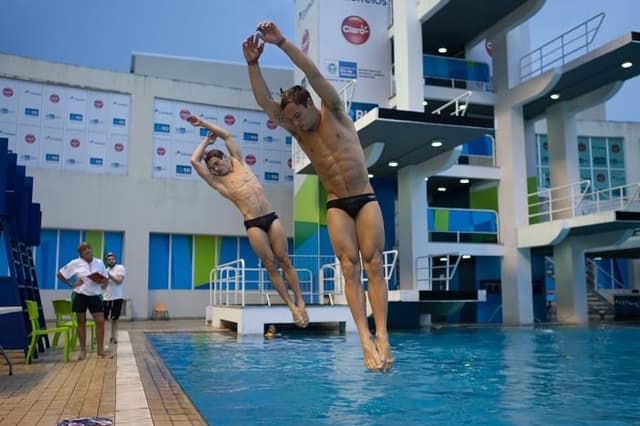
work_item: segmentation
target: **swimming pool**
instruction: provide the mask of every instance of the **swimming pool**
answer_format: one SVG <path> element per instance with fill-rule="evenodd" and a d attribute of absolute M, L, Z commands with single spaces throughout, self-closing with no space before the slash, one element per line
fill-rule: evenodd
<path fill-rule="evenodd" d="M 236 339 L 235 335 L 214 333 L 159 333 L 147 335 L 167 366 L 209 424 L 222 425 L 249 424 L 413 425 L 470 424 L 512 425 L 529 424 L 639 424 L 640 417 L 640 327 L 604 325 L 597 327 L 515 328 L 450 327 L 432 331 L 394 333 L 389 337 L 397 360 L 393 370 L 386 374 L 366 372 L 357 335 L 296 333 L 272 340 L 257 337 Z"/>

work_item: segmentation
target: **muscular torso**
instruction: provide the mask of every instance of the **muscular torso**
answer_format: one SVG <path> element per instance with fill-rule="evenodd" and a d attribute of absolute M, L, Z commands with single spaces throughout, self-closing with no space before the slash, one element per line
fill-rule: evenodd
<path fill-rule="evenodd" d="M 338 116 L 323 107 L 319 124 L 315 131 L 305 132 L 299 132 L 295 135 L 300 146 L 311 161 L 321 181 L 327 192 L 328 200 L 373 192 L 371 185 L 370 185 L 363 152 L 354 126 L 348 116 L 342 112 L 336 112 L 344 116 Z"/>
<path fill-rule="evenodd" d="M 210 184 L 222 195 L 234 203 L 240 211 L 243 216 L 244 220 L 250 220 L 270 213 L 274 211 L 272 206 L 266 197 L 263 189 L 257 178 L 247 166 L 243 164 L 238 160 L 232 157 L 232 171 L 228 174 L 224 176 L 215 176 L 211 178 Z"/>

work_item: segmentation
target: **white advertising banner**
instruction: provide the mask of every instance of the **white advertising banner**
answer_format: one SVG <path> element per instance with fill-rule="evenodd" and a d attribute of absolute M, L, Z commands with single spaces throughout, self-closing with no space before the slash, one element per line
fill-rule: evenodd
<path fill-rule="evenodd" d="M 300 49 L 310 57 L 322 73 L 334 86 L 338 91 L 348 89 L 347 100 L 351 102 L 350 115 L 355 121 L 373 107 L 387 102 L 390 92 L 391 46 L 388 36 L 390 0 L 301 0 L 295 0 L 295 42 Z M 300 170 L 306 167 L 309 161 L 301 150 L 296 145 L 293 150 L 294 170 Z M 314 101 L 319 104 L 319 99 L 307 84 L 302 72 L 294 67 L 295 81 L 311 90 Z M 355 81 L 355 87 L 349 84 Z"/>
<path fill-rule="evenodd" d="M 65 131 L 63 149 L 63 169 L 86 172 L 88 170 L 86 158 L 87 158 L 87 137 L 85 131 L 69 129 Z"/>
<path fill-rule="evenodd" d="M 89 91 L 87 95 L 88 97 L 87 124 L 89 132 L 97 132 L 105 134 L 108 130 L 109 112 L 110 103 L 108 99 L 109 95 L 103 92 Z"/>
<path fill-rule="evenodd" d="M 66 88 L 46 85 L 44 89 L 43 123 L 44 127 L 52 127 L 62 129 L 64 128 L 67 99 L 67 93 Z"/>
<path fill-rule="evenodd" d="M 111 134 L 110 138 L 107 145 L 106 154 L 106 159 L 107 165 L 106 167 L 107 173 L 118 175 L 125 175 L 127 171 L 128 160 L 128 136 L 125 134 L 122 135 L 118 134 Z"/>
<path fill-rule="evenodd" d="M 40 158 L 40 143 L 41 145 L 40 136 L 40 127 L 34 126 L 28 126 L 24 125 L 19 130 L 17 140 L 17 149 L 18 163 L 28 166 L 38 167 Z"/>
<path fill-rule="evenodd" d="M 75 89 L 70 89 L 68 92 L 68 110 L 66 128 L 68 129 L 85 130 L 86 128 L 87 93 L 85 90 Z"/>
<path fill-rule="evenodd" d="M 18 81 L 12 80 L 0 79 L 0 88 L 2 92 L 0 96 L 0 123 L 17 123 L 18 119 L 18 111 L 19 85 Z"/>
<path fill-rule="evenodd" d="M 106 144 L 107 146 L 106 134 L 102 133 L 88 133 L 87 155 L 89 160 L 87 167 L 88 172 L 99 173 L 104 173 L 106 166 Z"/>
<path fill-rule="evenodd" d="M 9 149 L 18 155 L 18 164 L 27 166 L 97 173 L 127 174 L 126 157 L 128 141 L 128 130 L 130 95 L 102 91 L 88 90 L 49 84 L 44 84 L 7 79 L 0 79 L 0 137 L 9 137 Z M 117 146 L 118 152 L 117 159 L 111 162 L 107 160 L 108 148 Z"/>
<path fill-rule="evenodd" d="M 209 105 L 195 104 L 155 98 L 154 110 L 153 178 L 200 179 L 193 169 L 190 163 L 191 154 L 208 132 L 202 128 L 195 128 L 185 120 L 192 114 L 202 119 L 223 127 L 229 132 L 242 152 L 244 161 L 263 184 L 275 185 L 292 184 L 292 177 L 285 179 L 281 164 L 291 160 L 291 138 L 288 133 L 271 122 L 265 113 L 257 111 Z M 223 140 L 218 139 L 211 148 L 219 149 L 228 154 Z"/>
<path fill-rule="evenodd" d="M 353 101 L 379 104 L 387 101 L 390 94 L 389 76 L 391 64 L 391 44 L 387 35 L 389 20 L 389 0 L 326 0 L 321 2 L 316 0 L 296 0 L 296 15 L 295 37 L 299 47 L 312 59 L 323 74 L 339 90 L 351 80 L 357 80 Z M 303 75 L 297 70 L 296 81 L 303 81 Z"/>
<path fill-rule="evenodd" d="M 40 167 L 55 169 L 61 169 L 62 165 L 63 153 L 62 153 L 64 142 L 64 130 L 59 128 L 50 128 L 44 127 L 42 135 L 42 143 L 40 147 Z"/>

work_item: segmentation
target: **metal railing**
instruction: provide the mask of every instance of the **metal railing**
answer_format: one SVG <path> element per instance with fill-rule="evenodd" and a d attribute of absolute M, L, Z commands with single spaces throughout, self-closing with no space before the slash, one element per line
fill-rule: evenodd
<path fill-rule="evenodd" d="M 627 210 L 640 211 L 640 182 L 603 189 L 587 194 L 582 205 L 582 214 L 587 214 L 613 210 Z"/>
<path fill-rule="evenodd" d="M 209 305 L 221 305 L 238 304 L 245 305 L 245 263 L 244 259 L 238 259 L 233 261 L 218 265 L 211 270 L 209 274 Z M 233 295 L 233 301 L 230 299 Z M 237 300 L 240 296 L 240 301 Z"/>
<path fill-rule="evenodd" d="M 521 58 L 520 63 L 520 78 L 521 82 L 533 77 L 541 74 L 550 68 L 563 65 L 567 62 L 585 54 L 589 52 L 589 48 L 593 41 L 606 15 L 602 12 L 595 16 L 572 28 Z"/>
<path fill-rule="evenodd" d="M 344 295 L 344 282 L 341 272 L 340 261 L 326 264 L 322 266 L 319 272 L 320 287 L 319 292 L 321 304 L 325 296 L 327 296 L 330 304 L 334 305 L 334 299 L 336 295 Z M 387 250 L 382 253 L 383 257 L 383 265 L 384 277 L 387 284 L 395 272 L 398 254 L 398 250 Z M 361 280 L 363 284 L 368 281 L 361 259 Z"/>
<path fill-rule="evenodd" d="M 425 290 L 430 291 L 434 290 L 443 291 L 448 291 L 450 288 L 450 283 L 456 272 L 462 256 L 458 253 L 450 253 L 448 254 L 421 256 L 416 258 L 415 275 L 418 290 Z M 455 261 L 451 262 L 454 257 Z M 437 262 L 433 261 L 437 258 Z"/>
<path fill-rule="evenodd" d="M 466 113 L 469 101 L 473 91 L 467 91 L 456 97 L 439 107 L 433 110 L 431 114 L 440 115 L 443 111 L 452 106 L 454 107 L 452 112 L 448 115 L 455 116 L 462 116 L 466 115 Z"/>
<path fill-rule="evenodd" d="M 551 221 L 558 218 L 574 217 L 579 210 L 579 207 L 590 187 L 590 180 L 584 180 L 579 182 L 560 186 L 552 188 L 545 188 L 536 192 L 528 193 L 529 217 L 529 223 Z"/>
<path fill-rule="evenodd" d="M 597 191 L 590 191 L 591 185 L 589 179 L 578 182 L 553 188 L 547 188 L 528 194 L 529 206 L 529 224 L 533 221 L 544 222 L 556 219 L 562 219 L 615 210 L 640 211 L 640 182 L 608 188 Z"/>
<path fill-rule="evenodd" d="M 587 266 L 591 265 L 593 269 L 593 285 L 596 290 L 601 289 L 622 289 L 626 288 L 624 283 L 617 278 L 600 264 L 599 261 L 590 258 L 586 258 Z M 610 263 L 613 272 L 613 259 L 607 259 Z"/>

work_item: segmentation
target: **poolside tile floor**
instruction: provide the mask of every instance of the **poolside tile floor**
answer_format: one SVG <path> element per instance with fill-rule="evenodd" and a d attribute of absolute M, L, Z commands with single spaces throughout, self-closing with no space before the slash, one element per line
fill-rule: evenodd
<path fill-rule="evenodd" d="M 22 351 L 6 351 L 13 364 L 13 376 L 8 375 L 9 370 L 4 360 L 0 358 L 0 425 L 56 425 L 59 421 L 76 417 L 106 417 L 114 420 L 114 425 L 206 425 L 206 423 L 168 371 L 144 336 L 144 331 L 212 331 L 212 327 L 205 327 L 203 319 L 190 320 L 146 321 L 121 322 L 118 344 L 107 349 L 111 357 L 100 359 L 90 352 L 87 360 L 77 361 L 78 352 L 72 352 L 72 362 L 64 363 L 61 349 L 54 350 L 48 349 L 29 365 L 25 365 Z"/>

